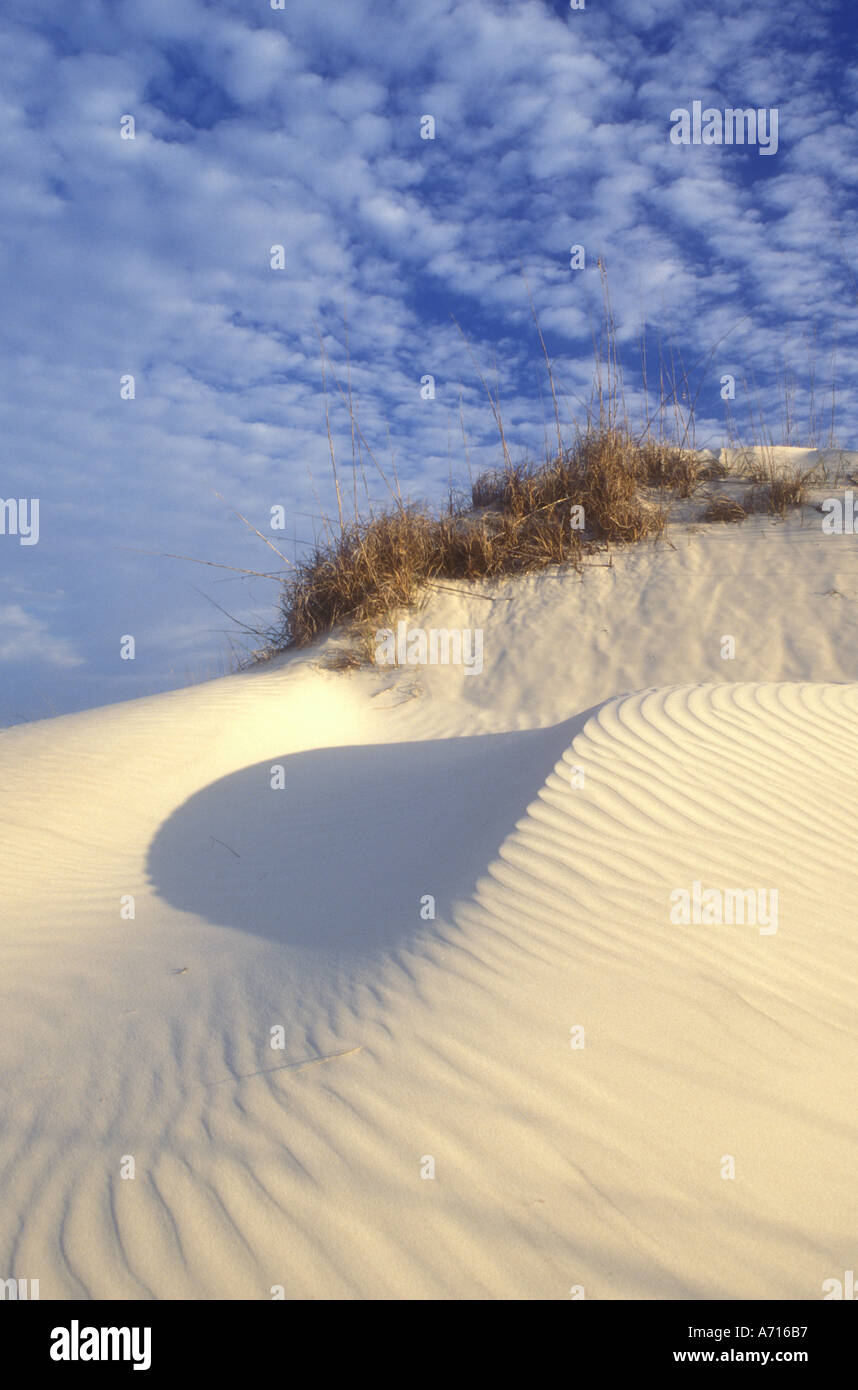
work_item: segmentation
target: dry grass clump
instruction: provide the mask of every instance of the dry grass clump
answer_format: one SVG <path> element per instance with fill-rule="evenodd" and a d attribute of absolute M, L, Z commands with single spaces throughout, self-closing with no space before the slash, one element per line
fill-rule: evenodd
<path fill-rule="evenodd" d="M 420 577 L 427 570 L 429 547 L 429 519 L 419 508 L 404 508 L 366 521 L 355 520 L 347 524 L 325 544 L 317 545 L 285 581 L 280 607 L 282 623 L 278 637 L 278 646 L 304 645 L 340 624 L 366 620 L 413 601 Z"/>
<path fill-rule="evenodd" d="M 814 472 L 813 468 L 803 471 L 794 466 L 775 467 L 770 461 L 753 470 L 749 475 L 760 485 L 755 488 L 751 496 L 751 510 L 766 512 L 784 519 L 788 508 L 801 506 L 807 501 L 809 484 Z"/>
<path fill-rule="evenodd" d="M 605 428 L 591 431 L 579 441 L 572 460 L 571 486 L 573 502 L 583 507 L 587 534 L 597 540 L 621 543 L 633 542 L 663 533 L 667 519 L 664 509 L 645 505 L 638 496 L 639 473 L 637 449 L 624 429 Z"/>
<path fill-rule="evenodd" d="M 569 464 L 570 454 L 565 450 L 544 464 L 538 465 L 528 461 L 489 471 L 479 475 L 472 484 L 471 499 L 474 508 L 491 507 L 518 518 L 530 515 L 543 508 L 548 508 L 569 502 L 571 482 L 575 471 Z"/>
<path fill-rule="evenodd" d="M 588 539 L 620 543 L 630 542 L 663 532 L 666 518 L 661 509 L 644 504 L 638 496 L 639 483 L 651 475 L 654 465 L 648 452 L 644 463 L 641 458 L 645 451 L 620 427 L 591 428 L 572 448 L 560 451 L 544 464 L 523 463 L 479 475 L 472 487 L 473 507 L 492 506 L 511 518 L 534 518 L 540 514 L 554 522 L 569 515 L 571 506 L 583 507 L 585 531 Z M 667 458 L 667 446 L 656 446 Z"/>
<path fill-rule="evenodd" d="M 454 512 L 435 517 L 424 508 L 400 504 L 386 513 L 346 523 L 323 544 L 317 545 L 285 581 L 280 606 L 280 622 L 273 640 L 278 648 L 305 645 L 341 625 L 357 630 L 415 602 L 423 586 L 442 579 L 481 580 L 564 564 L 578 565 L 588 544 L 628 543 L 663 534 L 666 522 L 665 510 L 642 502 L 637 493 L 640 477 L 637 447 L 623 430 L 605 427 L 582 436 L 574 448 L 562 451 L 543 465 L 523 463 L 480 475 L 473 484 L 472 501 L 482 514 Z"/>
<path fill-rule="evenodd" d="M 580 533 L 570 527 L 568 506 L 563 514 L 559 508 L 518 516 L 503 513 L 482 517 L 456 515 L 432 516 L 423 508 L 403 506 L 396 510 L 345 525 L 341 533 L 325 545 L 317 547 L 284 583 L 276 641 L 277 647 L 303 646 L 340 625 L 357 629 L 386 618 L 395 610 L 414 604 L 422 586 L 439 579 L 484 579 L 541 568 L 549 565 L 577 563 L 583 551 Z"/>
<path fill-rule="evenodd" d="M 501 469 L 485 471 L 475 479 L 471 486 L 471 499 L 472 505 L 476 510 L 488 507 L 503 507 L 507 491 L 508 469 Z"/>
<path fill-rule="evenodd" d="M 703 515 L 703 521 L 720 521 L 734 523 L 743 521 L 748 513 L 742 504 L 726 495 L 720 494 L 712 498 L 707 505 Z"/>
<path fill-rule="evenodd" d="M 690 497 L 704 478 L 704 466 L 696 452 L 674 444 L 653 440 L 635 446 L 635 465 L 640 481 L 650 486 L 670 489 L 682 498 Z"/>
<path fill-rule="evenodd" d="M 792 470 L 771 477 L 765 486 L 764 496 L 770 513 L 782 517 L 786 516 L 787 507 L 802 506 L 807 499 L 808 473 L 801 473 L 797 470 Z"/>
<path fill-rule="evenodd" d="M 557 564 L 577 562 L 583 551 L 581 534 L 570 526 L 570 509 L 554 506 L 518 516 L 503 514 L 477 519 L 444 516 L 437 524 L 435 539 L 437 549 L 426 578 L 477 579 L 522 572 Z"/>

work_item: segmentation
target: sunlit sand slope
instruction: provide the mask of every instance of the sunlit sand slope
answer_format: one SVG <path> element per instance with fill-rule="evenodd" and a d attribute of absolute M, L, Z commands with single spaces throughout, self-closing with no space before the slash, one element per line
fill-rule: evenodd
<path fill-rule="evenodd" d="M 586 708 L 570 698 L 566 721 L 512 732 L 467 729 L 467 703 L 381 714 L 376 689 L 299 664 L 5 733 L 0 741 L 4 838 L 0 927 L 0 1276 L 39 1279 L 42 1298 L 268 1298 L 281 1286 L 287 1297 L 521 1297 L 654 1298 L 821 1297 L 822 1281 L 854 1266 L 856 1224 L 854 1082 L 856 1061 L 858 685 L 790 682 L 666 686 Z M 725 922 L 728 889 L 753 895 L 755 921 Z"/>

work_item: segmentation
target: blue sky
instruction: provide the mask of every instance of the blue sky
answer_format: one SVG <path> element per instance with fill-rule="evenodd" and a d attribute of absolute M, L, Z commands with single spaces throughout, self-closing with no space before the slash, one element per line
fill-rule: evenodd
<path fill-rule="evenodd" d="M 697 368 L 699 444 L 723 443 L 722 374 L 737 376 L 736 418 L 746 419 L 745 382 L 778 435 L 777 377 L 793 372 L 800 421 L 814 361 L 818 397 L 829 389 L 835 352 L 838 442 L 858 444 L 855 402 L 858 258 L 858 21 L 839 0 L 728 0 L 692 7 L 684 0 L 587 0 L 583 11 L 556 0 L 287 0 L 283 11 L 264 0 L 81 0 L 74 5 L 6 0 L 0 32 L 3 304 L 0 375 L 3 453 L 0 498 L 40 498 L 39 544 L 0 534 L 0 725 L 159 691 L 220 668 L 231 626 L 211 601 L 249 622 L 272 621 L 277 585 L 135 551 L 171 551 L 262 571 L 279 563 L 215 493 L 295 556 L 332 503 L 318 329 L 337 375 L 345 383 L 347 323 L 352 387 L 362 433 L 388 472 L 392 457 L 408 494 L 440 500 L 450 477 L 468 479 L 459 423 L 460 396 L 472 469 L 499 461 L 491 414 L 455 317 L 484 373 L 497 378 L 512 454 L 544 451 L 547 385 L 521 271 L 523 265 L 571 415 L 588 390 L 600 293 L 597 257 L 605 258 L 633 403 L 640 322 Z M 671 144 L 670 112 L 698 100 L 708 107 L 778 108 L 779 150 Z M 349 417 L 329 379 L 331 423 L 339 464 L 351 476 Z M 275 504 L 288 510 L 287 541 L 268 527 Z M 120 660 L 120 637 L 135 636 L 136 660 Z M 586 268 L 570 270 L 571 245 L 585 246 Z M 135 399 L 120 399 L 120 377 L 134 374 Z M 420 399 L 423 375 L 436 377 L 435 400 Z M 435 140 L 420 139 L 421 116 L 435 118 Z M 284 246 L 285 269 L 271 269 L 270 247 Z M 135 140 L 119 138 L 124 115 L 134 116 Z M 369 491 L 383 501 L 385 484 L 374 474 Z"/>

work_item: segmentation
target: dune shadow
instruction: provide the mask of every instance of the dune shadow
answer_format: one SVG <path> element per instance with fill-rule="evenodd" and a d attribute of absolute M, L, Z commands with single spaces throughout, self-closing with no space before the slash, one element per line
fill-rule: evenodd
<path fill-rule="evenodd" d="M 216 781 L 191 797 L 159 828 L 150 845 L 146 868 L 157 893 L 172 905 L 216 924 L 240 930 L 286 945 L 356 955 L 394 948 L 430 924 L 420 918 L 421 898 L 433 894 L 437 918 L 448 917 L 453 903 L 469 893 L 592 710 L 548 729 L 417 742 L 318 749 L 266 760 Z M 282 788 L 272 787 L 276 766 L 282 767 Z"/>

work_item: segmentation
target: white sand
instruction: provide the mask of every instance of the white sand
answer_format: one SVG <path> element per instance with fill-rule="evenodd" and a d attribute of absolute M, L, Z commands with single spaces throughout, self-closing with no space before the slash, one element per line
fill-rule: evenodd
<path fill-rule="evenodd" d="M 564 1298 L 579 1284 L 590 1298 L 821 1298 L 823 1281 L 854 1267 L 858 1194 L 854 1180 L 858 859 L 856 822 L 858 543 L 822 534 L 812 513 L 803 520 L 679 531 L 669 546 L 617 553 L 613 567 L 534 577 L 489 589 L 497 601 L 439 592 L 415 623 L 484 629 L 485 671 L 472 678 L 453 668 L 333 674 L 302 658 L 162 696 L 0 733 L 3 845 L 0 890 L 0 1277 L 39 1278 L 42 1298 L 267 1298 L 281 1284 L 287 1297 Z M 705 887 L 779 889 L 778 928 L 670 924 L 668 894 L 697 880 Z M 421 895 L 436 895 L 437 920 L 420 921 Z M 119 919 L 123 894 L 135 895 L 135 920 Z M 286 789 L 270 789 L 272 765 L 284 765 Z M 284 1050 L 268 1045 L 273 1026 L 284 1026 Z M 735 660 L 720 657 L 726 634 L 736 638 Z M 124 1155 L 135 1158 L 134 1180 L 120 1177 Z M 421 1179 L 421 1161 L 432 1155 L 436 1178 Z M 569 1030 L 582 1026 L 586 1045 L 573 1050 Z"/>
<path fill-rule="evenodd" d="M 776 475 L 788 471 L 798 470 L 820 484 L 842 480 L 855 472 L 858 467 L 858 451 L 835 448 L 818 448 L 757 445 L 733 448 L 721 448 L 719 456 L 720 462 L 732 472 L 738 472 L 762 466 Z"/>

